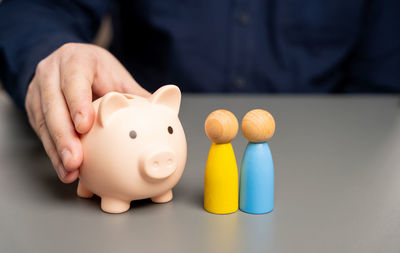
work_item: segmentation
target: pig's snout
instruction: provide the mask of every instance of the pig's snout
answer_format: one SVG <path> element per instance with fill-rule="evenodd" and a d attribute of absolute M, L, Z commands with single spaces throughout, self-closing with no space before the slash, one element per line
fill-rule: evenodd
<path fill-rule="evenodd" d="M 176 170 L 177 166 L 177 161 L 176 156 L 174 152 L 168 149 L 163 149 L 161 150 L 154 151 L 149 154 L 142 157 L 141 168 L 145 175 L 153 179 L 163 179 L 168 177 Z"/>

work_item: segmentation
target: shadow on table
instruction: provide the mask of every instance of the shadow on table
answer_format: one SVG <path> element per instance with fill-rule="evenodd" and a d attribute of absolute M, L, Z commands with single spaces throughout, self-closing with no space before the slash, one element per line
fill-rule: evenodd
<path fill-rule="evenodd" d="M 9 124 L 4 124 L 0 134 L 0 138 L 6 142 L 0 148 L 0 155 L 7 159 L 7 165 L 3 169 L 7 173 L 12 173 L 18 183 L 14 183 L 12 187 L 16 187 L 16 191 L 20 191 L 20 184 L 23 184 L 23 192 L 28 192 L 28 195 L 23 194 L 28 197 L 30 201 L 47 201 L 51 198 L 51 201 L 74 202 L 83 202 L 92 206 L 97 209 L 100 207 L 100 197 L 96 196 L 90 199 L 82 199 L 76 195 L 77 181 L 70 184 L 65 184 L 60 181 L 40 141 L 30 126 L 24 112 L 18 109 L 10 103 L 5 107 L 1 108 L 1 116 L 0 121 L 8 121 Z M 144 208 L 152 203 L 150 199 L 133 201 L 130 205 L 136 208 Z"/>

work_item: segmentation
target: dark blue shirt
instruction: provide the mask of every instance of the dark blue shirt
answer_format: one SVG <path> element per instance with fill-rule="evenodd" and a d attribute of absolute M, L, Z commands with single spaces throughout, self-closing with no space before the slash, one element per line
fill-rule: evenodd
<path fill-rule="evenodd" d="M 110 13 L 113 19 L 114 36 L 110 50 L 125 66 L 140 84 L 151 91 L 165 83 L 177 83 L 183 91 L 198 92 L 266 92 L 270 93 L 287 92 L 293 93 L 314 92 L 332 93 L 341 92 L 400 92 L 400 1 L 396 0 L 162 0 L 124 0 L 116 1 L 94 0 L 5 0 L 0 6 L 0 77 L 6 89 L 19 105 L 23 105 L 27 86 L 39 61 L 66 42 L 91 42 L 103 17 Z"/>

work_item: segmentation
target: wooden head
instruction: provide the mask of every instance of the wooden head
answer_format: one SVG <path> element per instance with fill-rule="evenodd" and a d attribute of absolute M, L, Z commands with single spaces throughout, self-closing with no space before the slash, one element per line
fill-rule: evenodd
<path fill-rule="evenodd" d="M 236 136 L 238 131 L 238 121 L 234 114 L 229 111 L 225 110 L 216 110 L 209 114 L 205 122 L 205 130 L 206 134 L 211 141 L 218 144 L 227 143 L 231 142 Z"/>
<path fill-rule="evenodd" d="M 256 142 L 256 143 L 268 141 L 273 135 L 275 131 L 275 121 L 272 115 L 268 111 L 260 109 L 256 109 L 248 112 L 244 117 L 242 121 L 242 131 L 246 139 L 250 142 Z"/>

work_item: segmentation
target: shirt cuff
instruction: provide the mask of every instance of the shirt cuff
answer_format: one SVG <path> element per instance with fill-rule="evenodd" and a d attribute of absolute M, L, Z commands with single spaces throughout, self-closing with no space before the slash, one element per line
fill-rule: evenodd
<path fill-rule="evenodd" d="M 17 88 L 14 94 L 10 94 L 13 99 L 18 107 L 25 110 L 25 99 L 27 91 L 28 86 L 34 75 L 36 67 L 38 63 L 64 44 L 71 42 L 82 42 L 80 39 L 72 35 L 64 34 L 58 35 L 51 35 L 49 39 L 40 43 L 32 48 L 28 49 L 27 55 L 21 69 L 21 73 L 17 76 L 15 84 Z"/>

